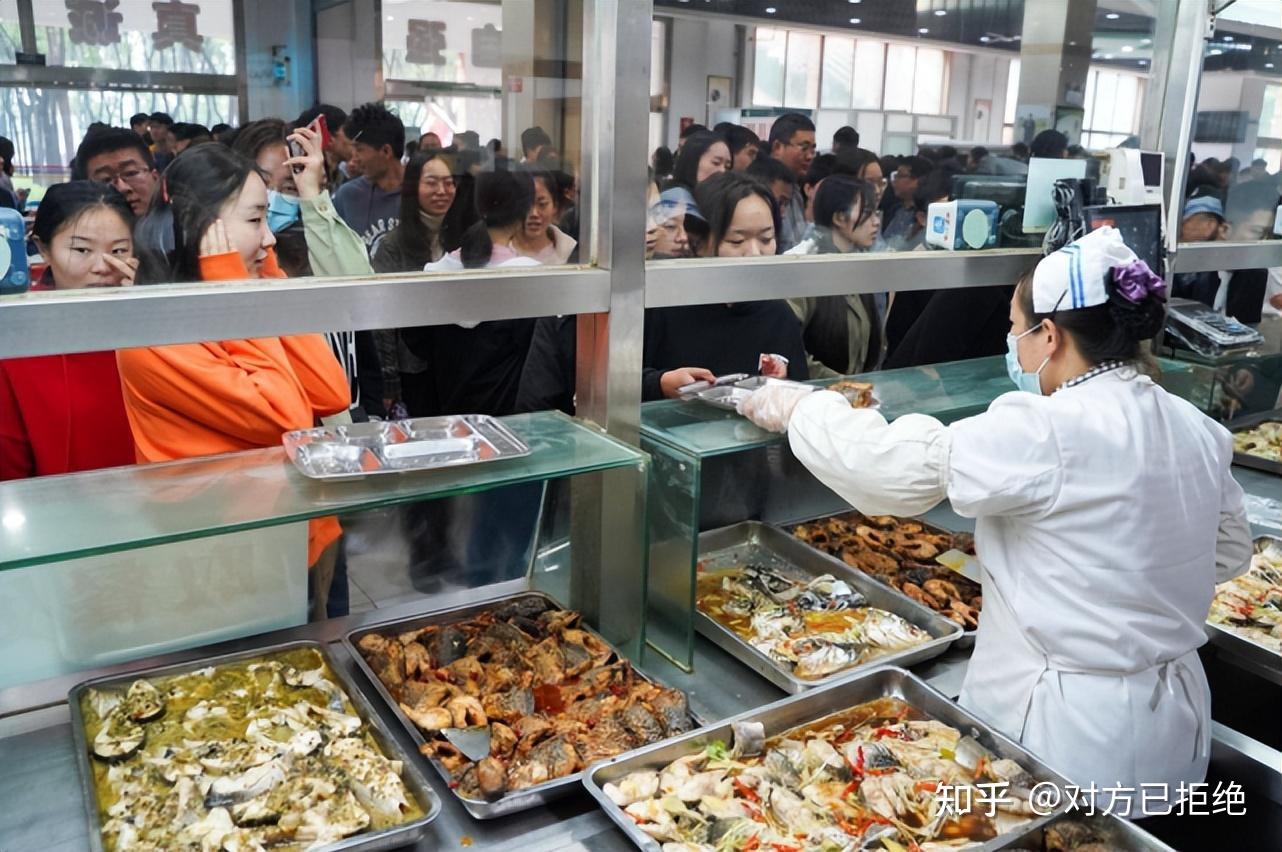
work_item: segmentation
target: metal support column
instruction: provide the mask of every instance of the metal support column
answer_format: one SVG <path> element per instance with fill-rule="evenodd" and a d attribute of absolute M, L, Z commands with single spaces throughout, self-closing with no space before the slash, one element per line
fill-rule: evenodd
<path fill-rule="evenodd" d="M 21 44 L 23 53 L 32 55 L 37 53 L 37 43 L 32 0 L 17 0 Z"/>
<path fill-rule="evenodd" d="M 1172 0 L 1169 8 L 1156 15 L 1152 72 L 1142 114 L 1140 132 L 1142 147 L 1149 150 L 1160 150 L 1164 153 L 1166 218 L 1165 239 L 1168 256 L 1167 272 L 1168 282 L 1173 274 L 1185 189 L 1189 167 L 1189 158 L 1206 41 L 1211 31 L 1209 0 Z"/>
<path fill-rule="evenodd" d="M 577 317 L 576 412 L 629 444 L 638 444 L 639 432 L 645 280 L 644 231 L 647 133 L 636 126 L 649 112 L 650 40 L 638 34 L 649 34 L 654 10 L 651 0 L 588 0 L 584 5 L 583 135 L 581 177 L 581 257 L 610 272 L 610 311 Z M 572 496 L 572 605 L 584 612 L 613 639 L 638 650 L 643 639 L 647 553 L 644 514 L 645 469 L 628 476 L 575 477 Z"/>

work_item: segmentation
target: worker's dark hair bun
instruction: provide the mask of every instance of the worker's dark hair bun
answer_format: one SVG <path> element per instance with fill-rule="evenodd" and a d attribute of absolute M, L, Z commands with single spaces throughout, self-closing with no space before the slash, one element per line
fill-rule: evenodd
<path fill-rule="evenodd" d="M 1162 328 L 1165 317 L 1165 300 L 1154 294 L 1150 293 L 1137 302 L 1127 299 L 1117 291 L 1111 272 L 1105 285 L 1109 299 L 1108 306 L 1110 315 L 1120 331 L 1128 340 L 1137 341 L 1152 339 Z"/>

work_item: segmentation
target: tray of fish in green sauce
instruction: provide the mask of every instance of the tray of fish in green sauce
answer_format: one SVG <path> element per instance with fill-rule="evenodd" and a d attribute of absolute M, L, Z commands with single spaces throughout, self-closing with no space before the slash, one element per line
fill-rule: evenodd
<path fill-rule="evenodd" d="M 293 643 L 88 681 L 73 688 L 68 697 L 93 850 L 164 850 L 170 852 L 217 850 L 372 850 L 398 848 L 422 838 L 441 805 L 419 768 L 407 758 L 373 708 L 318 642 Z"/>

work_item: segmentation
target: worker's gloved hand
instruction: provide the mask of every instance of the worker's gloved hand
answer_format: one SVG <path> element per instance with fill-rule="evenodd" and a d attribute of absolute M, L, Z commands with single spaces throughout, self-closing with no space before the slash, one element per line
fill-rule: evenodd
<path fill-rule="evenodd" d="M 795 406 L 813 391 L 812 387 L 789 382 L 772 382 L 766 384 L 739 402 L 737 412 L 759 427 L 772 432 L 785 433 Z"/>

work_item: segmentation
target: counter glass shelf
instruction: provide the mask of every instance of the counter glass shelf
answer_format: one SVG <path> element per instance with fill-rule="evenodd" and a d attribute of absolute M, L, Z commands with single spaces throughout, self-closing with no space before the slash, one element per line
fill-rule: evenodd
<path fill-rule="evenodd" d="M 737 414 L 694 401 L 671 400 L 643 404 L 641 418 L 641 448 L 652 456 L 649 521 L 650 561 L 647 637 L 649 645 L 679 666 L 691 666 L 693 641 L 694 580 L 699 532 L 751 518 L 773 523 L 790 523 L 848 509 L 837 496 L 817 482 L 793 457 L 783 437 L 759 429 Z M 851 378 L 873 383 L 882 414 L 890 421 L 909 413 L 927 414 L 948 423 L 984 412 L 995 398 L 1013 389 L 1002 357 L 987 358 L 871 373 Z M 1191 365 L 1163 359 L 1159 361 L 1162 385 L 1184 397 L 1190 394 Z M 822 387 L 834 380 L 819 380 L 812 383 Z"/>
<path fill-rule="evenodd" d="M 370 511 L 404 505 L 403 513 L 426 520 L 414 529 L 395 522 L 382 534 L 405 539 L 411 555 L 430 563 L 440 553 L 465 569 L 486 554 L 503 553 L 512 564 L 464 578 L 471 585 L 526 574 L 568 605 L 581 610 L 621 647 L 641 649 L 645 621 L 635 602 L 645 598 L 644 516 L 649 457 L 594 427 L 554 411 L 506 417 L 502 422 L 532 448 L 528 456 L 466 467 L 330 481 L 310 480 L 296 470 L 281 448 L 0 483 L 0 639 L 12 652 L 0 666 L 0 687 L 300 624 L 307 619 L 306 520 L 337 515 L 350 532 L 368 518 L 398 515 Z M 572 535 L 568 505 L 602 511 L 592 496 L 605 490 L 620 496 L 611 502 L 612 537 Z M 556 553 L 556 560 L 531 559 L 535 551 Z M 548 547 L 550 533 L 560 537 L 559 547 Z"/>

